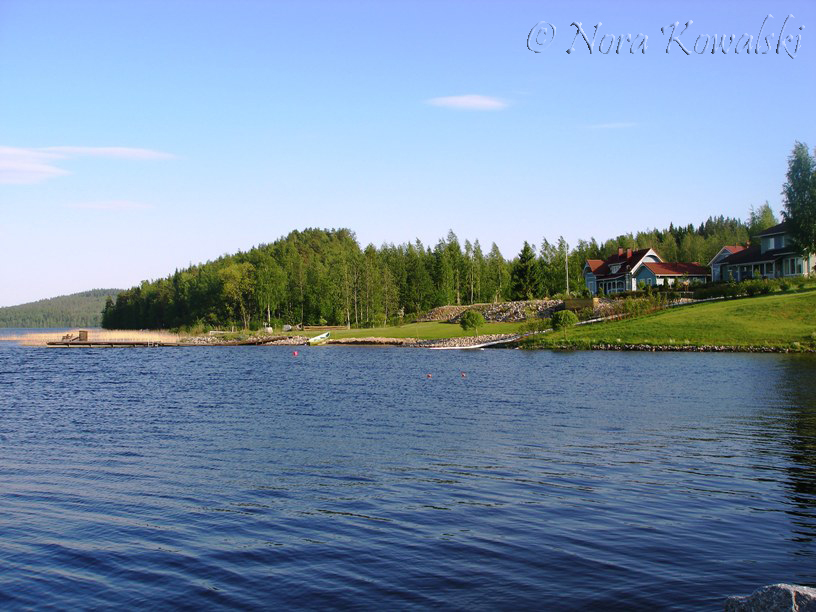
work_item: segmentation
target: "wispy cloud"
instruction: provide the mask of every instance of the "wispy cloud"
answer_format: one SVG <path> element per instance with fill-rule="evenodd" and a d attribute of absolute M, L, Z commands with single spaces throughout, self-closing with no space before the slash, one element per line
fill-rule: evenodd
<path fill-rule="evenodd" d="M 50 162 L 57 156 L 37 150 L 0 146 L 0 184 L 30 184 L 71 173 L 61 168 L 55 166 Z"/>
<path fill-rule="evenodd" d="M 430 105 L 461 110 L 491 110 L 502 110 L 508 106 L 507 102 L 498 98 L 474 94 L 454 96 L 432 98 L 426 101 Z"/>
<path fill-rule="evenodd" d="M 623 129 L 635 127 L 638 124 L 630 122 L 614 122 L 608 123 L 596 124 L 584 126 L 587 129 Z"/>
<path fill-rule="evenodd" d="M 128 200 L 105 200 L 107 201 L 85 202 L 70 204 L 66 207 L 77 209 L 95 210 L 118 211 L 143 210 L 154 208 L 152 205 Z"/>
<path fill-rule="evenodd" d="M 27 148 L 0 146 L 0 184 L 34 184 L 53 178 L 70 174 L 70 172 L 57 165 L 59 161 L 78 157 L 87 156 L 137 160 L 158 160 L 175 158 L 172 154 L 148 149 L 124 147 L 57 146 L 38 148 Z"/>
<path fill-rule="evenodd" d="M 141 160 L 173 159 L 175 156 L 169 153 L 147 149 L 126 147 L 96 147 L 74 146 L 53 146 L 41 149 L 42 151 L 67 157 L 80 156 L 89 156 Z"/>

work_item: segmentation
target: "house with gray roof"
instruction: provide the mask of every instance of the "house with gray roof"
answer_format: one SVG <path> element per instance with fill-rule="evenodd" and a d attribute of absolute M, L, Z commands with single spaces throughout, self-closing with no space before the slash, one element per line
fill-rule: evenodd
<path fill-rule="evenodd" d="M 713 262 L 719 258 L 717 262 L 718 270 L 716 280 L 729 280 L 740 281 L 757 278 L 778 278 L 810 275 L 816 265 L 816 255 L 810 254 L 803 256 L 794 247 L 785 221 L 765 230 L 756 236 L 759 243 L 721 257 L 722 250 L 712 262 L 712 275 L 715 275 Z"/>

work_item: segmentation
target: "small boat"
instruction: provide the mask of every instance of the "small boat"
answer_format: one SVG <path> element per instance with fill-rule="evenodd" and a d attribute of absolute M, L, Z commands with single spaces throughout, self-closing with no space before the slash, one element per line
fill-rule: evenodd
<path fill-rule="evenodd" d="M 314 346 L 322 343 L 326 341 L 330 337 L 330 332 L 326 332 L 311 338 L 307 341 L 309 345 Z"/>

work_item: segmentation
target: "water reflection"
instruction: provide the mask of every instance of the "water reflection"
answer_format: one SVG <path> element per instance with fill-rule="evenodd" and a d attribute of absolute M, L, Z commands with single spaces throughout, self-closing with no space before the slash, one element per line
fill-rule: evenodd
<path fill-rule="evenodd" d="M 795 356 L 781 362 L 778 388 L 786 414 L 786 423 L 789 433 L 786 439 L 789 449 L 790 462 L 787 468 L 789 479 L 787 483 L 789 490 L 795 532 L 798 536 L 797 541 L 812 542 L 816 537 L 816 375 L 816 359 L 812 356 Z"/>

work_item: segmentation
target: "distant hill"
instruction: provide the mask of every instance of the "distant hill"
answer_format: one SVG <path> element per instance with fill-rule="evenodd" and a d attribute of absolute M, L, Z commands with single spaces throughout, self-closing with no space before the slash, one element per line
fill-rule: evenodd
<path fill-rule="evenodd" d="M 100 327 L 103 310 L 108 296 L 115 296 L 122 290 L 118 289 L 95 289 L 87 291 L 14 306 L 0 308 L 0 327 L 23 328 L 86 327 Z"/>

